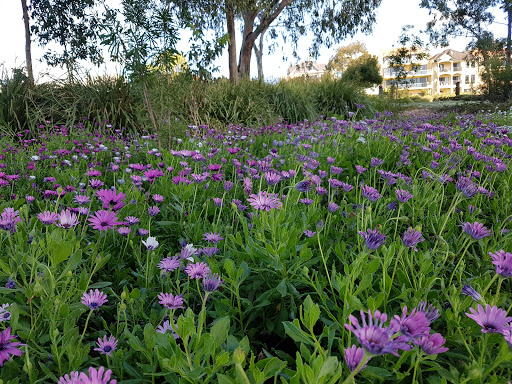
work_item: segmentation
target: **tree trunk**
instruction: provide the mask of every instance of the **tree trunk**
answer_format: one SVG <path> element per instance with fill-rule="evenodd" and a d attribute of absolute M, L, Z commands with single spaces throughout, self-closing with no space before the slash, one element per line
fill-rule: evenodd
<path fill-rule="evenodd" d="M 258 45 L 254 45 L 254 49 L 256 58 L 258 73 L 258 78 L 261 82 L 262 81 L 264 80 L 263 67 L 263 49 L 264 35 L 265 31 L 264 31 L 260 34 L 259 38 Z"/>
<path fill-rule="evenodd" d="M 236 44 L 235 27 L 233 9 L 231 8 L 226 8 L 227 31 L 229 35 L 229 44 L 228 48 L 229 62 L 229 73 L 230 81 L 235 85 L 238 81 L 238 72 L 236 56 Z"/>
<path fill-rule="evenodd" d="M 508 18 L 507 23 L 507 36 L 506 57 L 506 69 L 510 69 L 511 65 L 510 60 L 511 62 L 512 45 L 511 47 L 512 41 L 511 43 L 512 27 L 512 5 L 510 1 L 511 0 L 507 0 L 506 5 L 506 9 Z"/>
<path fill-rule="evenodd" d="M 238 68 L 238 73 L 240 78 L 246 78 L 250 76 L 250 72 L 251 58 L 253 48 L 256 36 L 253 32 L 255 17 L 256 19 L 256 14 L 246 13 L 243 18 L 244 18 L 243 38 L 240 52 Z"/>
<path fill-rule="evenodd" d="M 32 65 L 31 50 L 31 40 L 29 20 L 28 9 L 26 2 L 26 0 L 21 0 L 25 30 L 25 43 L 26 63 L 28 78 L 30 84 L 34 84 L 34 78 Z"/>

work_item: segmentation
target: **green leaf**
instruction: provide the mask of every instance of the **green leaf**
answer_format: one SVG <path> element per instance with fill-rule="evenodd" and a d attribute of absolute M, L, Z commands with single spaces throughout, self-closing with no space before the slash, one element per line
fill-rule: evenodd
<path fill-rule="evenodd" d="M 312 346 L 314 346 L 314 342 L 311 339 L 305 332 L 301 330 L 299 324 L 298 319 L 295 319 L 294 322 L 289 322 L 287 321 L 283 322 L 284 329 L 287 335 L 291 337 L 295 342 L 302 343 Z"/>
<path fill-rule="evenodd" d="M 227 339 L 230 326 L 230 320 L 229 316 L 227 316 L 217 320 L 211 328 L 210 333 L 214 340 L 216 345 L 219 346 Z"/>

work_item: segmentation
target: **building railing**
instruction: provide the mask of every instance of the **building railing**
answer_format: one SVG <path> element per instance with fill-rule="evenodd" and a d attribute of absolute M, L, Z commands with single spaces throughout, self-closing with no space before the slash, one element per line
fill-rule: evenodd
<path fill-rule="evenodd" d="M 448 81 L 440 81 L 439 84 L 441 86 L 449 86 L 450 84 L 450 82 Z"/>

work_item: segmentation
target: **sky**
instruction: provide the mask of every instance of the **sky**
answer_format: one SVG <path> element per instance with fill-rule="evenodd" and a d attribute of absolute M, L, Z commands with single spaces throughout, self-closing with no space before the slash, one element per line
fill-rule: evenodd
<path fill-rule="evenodd" d="M 370 53 L 377 54 L 380 49 L 393 47 L 401 33 L 402 26 L 409 24 L 414 25 L 417 31 L 422 30 L 431 18 L 428 11 L 419 7 L 420 0 L 383 0 L 377 12 L 376 22 L 370 35 L 358 34 L 353 38 L 349 38 L 330 48 L 321 48 L 317 62 L 326 64 L 336 51 L 336 48 L 357 40 L 363 41 Z M 25 61 L 25 48 L 24 27 L 20 0 L 0 0 L 3 21 L 0 25 L 0 73 L 15 67 L 23 66 Z M 263 60 L 263 69 L 266 80 L 276 80 L 285 75 L 289 66 L 297 64 L 297 59 L 293 58 L 291 48 L 284 44 L 280 44 L 271 55 L 265 50 Z M 45 51 L 33 42 L 32 47 L 33 64 L 36 80 L 41 81 L 50 78 L 61 78 L 65 76 L 65 70 L 58 68 L 50 68 L 40 61 Z M 496 23 L 491 28 L 496 37 L 506 37 L 505 15 L 501 12 L 496 12 Z M 229 76 L 227 51 L 214 62 L 220 68 L 213 76 Z M 92 74 L 113 74 L 120 71 L 119 66 L 110 63 L 97 68 L 89 68 Z M 298 53 L 302 60 L 309 58 L 308 53 L 309 40 L 307 36 L 300 41 Z M 460 37 L 451 41 L 450 48 L 462 51 L 470 40 Z M 184 33 L 177 49 L 186 50 L 188 38 Z M 257 70 L 254 54 L 251 66 L 251 76 L 257 77 Z M 431 48 L 431 52 L 436 53 L 442 48 Z M 240 45 L 241 36 L 237 36 L 237 44 Z"/>

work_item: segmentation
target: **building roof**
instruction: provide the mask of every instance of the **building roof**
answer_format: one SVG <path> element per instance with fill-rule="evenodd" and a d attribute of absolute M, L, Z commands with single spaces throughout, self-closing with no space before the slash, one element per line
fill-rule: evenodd
<path fill-rule="evenodd" d="M 303 62 L 296 65 L 290 65 L 287 71 L 287 75 L 298 74 L 306 74 L 314 72 L 324 72 L 326 69 L 326 64 L 320 64 L 316 62 L 310 61 L 305 61 L 307 62 Z"/>
<path fill-rule="evenodd" d="M 451 49 L 445 49 L 445 50 L 431 57 L 431 60 L 436 61 L 438 60 L 444 55 L 450 56 L 452 60 L 459 61 L 470 60 L 474 58 L 470 51 L 465 51 L 461 52 Z"/>

